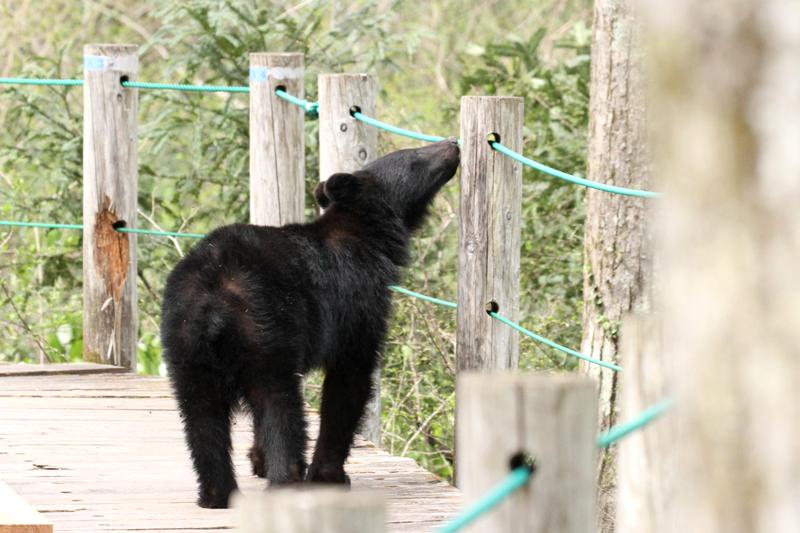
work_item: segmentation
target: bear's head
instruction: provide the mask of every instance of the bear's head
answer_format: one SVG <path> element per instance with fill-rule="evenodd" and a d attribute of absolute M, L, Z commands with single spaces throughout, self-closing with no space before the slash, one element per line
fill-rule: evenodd
<path fill-rule="evenodd" d="M 451 138 L 424 147 L 396 151 L 382 157 L 355 172 L 334 174 L 318 185 L 315 191 L 315 197 L 320 207 L 326 210 L 335 205 L 342 209 L 382 216 L 397 216 L 409 232 L 417 229 L 423 221 L 428 208 L 439 189 L 454 176 L 460 161 L 460 151 L 456 140 Z"/>

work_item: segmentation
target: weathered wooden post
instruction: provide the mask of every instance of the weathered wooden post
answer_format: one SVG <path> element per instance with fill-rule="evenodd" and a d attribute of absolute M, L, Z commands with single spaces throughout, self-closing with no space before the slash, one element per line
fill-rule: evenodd
<path fill-rule="evenodd" d="M 533 457 L 536 467 L 529 484 L 476 522 L 468 531 L 474 532 L 587 533 L 595 530 L 596 487 L 595 482 L 597 385 L 589 378 L 574 376 L 545 376 L 513 374 L 486 374 L 465 373 L 460 375 L 456 385 L 458 394 L 456 434 L 458 454 L 457 477 L 467 505 L 479 499 L 509 474 L 513 458 L 521 454 Z"/>
<path fill-rule="evenodd" d="M 456 353 L 458 370 L 491 370 L 516 368 L 518 364 L 518 333 L 490 317 L 486 311 L 490 302 L 496 302 L 498 313 L 517 321 L 519 312 L 520 234 L 522 177 L 521 164 L 492 149 L 487 138 L 490 133 L 498 134 L 500 143 L 515 151 L 522 152 L 523 99 L 516 97 L 468 97 L 461 99 L 461 140 L 462 144 L 458 302 L 457 320 L 458 324 Z"/>
<path fill-rule="evenodd" d="M 117 232 L 114 225 L 136 226 L 138 181 L 137 158 L 137 124 L 138 90 L 121 86 L 121 79 L 134 80 L 138 70 L 138 47 L 134 45 L 86 45 L 84 49 L 83 234 L 83 358 L 87 361 L 119 365 L 135 370 L 138 320 L 137 301 L 136 235 Z"/>
<path fill-rule="evenodd" d="M 363 74 L 322 74 L 318 78 L 319 107 L 320 180 L 324 180 L 336 172 L 350 172 L 358 169 L 377 158 L 377 132 L 375 128 L 358 121 L 350 115 L 354 105 L 364 114 L 374 116 L 377 90 L 377 84 L 374 77 Z M 373 377 L 375 393 L 367 408 L 360 432 L 363 437 L 380 446 L 381 439 L 380 416 L 380 368 Z"/>
<path fill-rule="evenodd" d="M 279 226 L 287 223 L 302 222 L 304 213 L 305 184 L 304 131 L 305 110 L 276 96 L 275 91 L 279 87 L 293 95 L 303 99 L 304 91 L 304 59 L 301 53 L 252 53 L 250 57 L 250 219 L 253 224 Z"/>
<path fill-rule="evenodd" d="M 386 516 L 384 499 L 380 493 L 327 488 L 307 490 L 284 490 L 246 496 L 236 494 L 233 505 L 239 509 L 239 531 L 243 533 L 382 533 L 385 529 Z"/>

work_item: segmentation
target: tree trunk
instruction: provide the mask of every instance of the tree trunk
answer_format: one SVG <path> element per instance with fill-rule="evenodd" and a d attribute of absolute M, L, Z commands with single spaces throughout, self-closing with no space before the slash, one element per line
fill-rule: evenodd
<path fill-rule="evenodd" d="M 646 133 L 645 99 L 640 62 L 639 30 L 630 0 L 596 0 L 594 12 L 588 163 L 588 176 L 590 180 L 638 189 L 650 189 Z M 646 199 L 633 198 L 590 189 L 587 193 L 587 209 L 585 235 L 584 309 L 582 351 L 591 357 L 617 363 L 619 350 L 619 329 L 622 318 L 631 311 L 650 309 L 651 262 L 646 216 Z M 598 530 L 604 532 L 614 531 L 615 456 L 616 448 L 612 447 L 600 456 L 598 464 L 599 499 Z M 592 365 L 582 364 L 584 371 L 599 380 L 599 419 L 602 430 L 615 424 L 617 407 L 617 373 Z"/>
<path fill-rule="evenodd" d="M 776 533 L 800 531 L 800 367 L 800 175 L 800 4 L 795 0 L 642 0 L 647 7 L 655 89 L 652 102 L 657 174 L 665 195 L 658 208 L 659 279 L 664 288 L 656 294 L 664 315 L 663 342 L 675 406 L 666 416 L 676 429 L 648 450 L 657 463 L 673 462 L 664 507 L 669 510 L 653 528 L 631 528 L 638 532 L 679 532 Z M 642 478 L 646 479 L 660 471 L 657 467 Z"/>

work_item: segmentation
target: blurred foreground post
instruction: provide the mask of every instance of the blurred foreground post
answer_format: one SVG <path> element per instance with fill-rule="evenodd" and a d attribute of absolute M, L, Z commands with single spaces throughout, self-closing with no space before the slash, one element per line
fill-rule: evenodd
<path fill-rule="evenodd" d="M 138 324 L 136 235 L 116 232 L 115 225 L 135 227 L 137 218 L 138 142 L 137 134 L 138 90 L 121 86 L 122 79 L 135 82 L 138 70 L 138 47 L 134 45 L 85 45 L 84 52 L 83 226 L 83 357 L 85 361 L 123 366 L 135 371 Z"/>
<path fill-rule="evenodd" d="M 617 455 L 616 532 L 621 533 L 655 533 L 661 530 L 657 527 L 672 511 L 669 507 L 671 477 L 676 468 L 672 463 L 675 431 L 673 415 L 668 412 L 655 422 L 627 436 L 619 442 Z M 657 315 L 638 315 L 626 317 L 621 332 L 621 364 L 625 370 L 619 376 L 619 418 L 622 422 L 632 420 L 643 411 L 672 395 L 667 383 L 667 377 L 671 372 L 670 361 L 664 357 L 663 342 L 661 332 L 661 317 Z"/>
<path fill-rule="evenodd" d="M 585 377 L 569 376 L 544 376 L 516 374 L 482 374 L 466 373 L 459 376 L 456 431 L 458 458 L 456 475 L 468 506 L 482 497 L 510 473 L 512 458 L 523 452 L 536 460 L 536 469 L 529 483 L 468 528 L 469 532 L 588 533 L 595 529 L 595 470 L 597 422 L 597 387 L 594 381 Z"/>
<path fill-rule="evenodd" d="M 354 105 L 365 115 L 375 116 L 377 85 L 375 78 L 365 74 L 323 74 L 318 77 L 319 119 L 320 181 L 324 181 L 333 174 L 339 172 L 354 172 L 377 158 L 377 129 L 357 120 L 350 115 Z M 367 406 L 359 433 L 368 440 L 379 446 L 381 442 L 380 410 L 381 373 L 379 368 L 373 376 L 374 394 Z"/>
<path fill-rule="evenodd" d="M 673 459 L 668 516 L 652 530 L 667 532 L 787 533 L 800 531 L 800 341 L 800 75 L 800 4 L 795 0 L 673 0 L 643 0 L 650 23 L 647 33 L 652 52 L 654 128 L 658 187 L 664 191 L 656 240 L 662 248 L 664 343 L 664 357 L 670 361 L 676 406 L 665 417 L 673 417 L 677 430 L 658 448 Z"/>
<path fill-rule="evenodd" d="M 268 491 L 264 493 L 248 495 L 236 494 L 234 498 L 234 507 L 238 508 L 239 524 L 238 530 L 242 533 L 382 533 L 385 529 L 386 516 L 384 498 L 380 493 L 330 488 L 308 488 L 299 490 L 286 489 Z"/>

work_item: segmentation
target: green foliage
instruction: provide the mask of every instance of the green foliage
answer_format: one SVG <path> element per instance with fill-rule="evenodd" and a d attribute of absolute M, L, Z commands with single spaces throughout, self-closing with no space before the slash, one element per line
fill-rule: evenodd
<path fill-rule="evenodd" d="M 319 0 L 308 3 L 200 0 L 151 2 L 142 25 L 151 29 L 141 57 L 141 81 L 246 85 L 249 51 L 302 51 L 306 58 L 306 94 L 316 96 L 316 75 L 323 72 L 369 72 L 377 75 L 383 86 L 377 116 L 388 122 L 424 132 L 447 135 L 457 133 L 458 97 L 464 94 L 507 94 L 525 97 L 525 155 L 566 171 L 583 174 L 589 79 L 588 30 L 578 21 L 571 33 L 556 40 L 556 53 L 550 53 L 552 27 L 531 32 L 525 28 L 549 9 L 546 0 L 537 1 L 517 27 L 510 15 L 530 6 L 527 0 L 466 4 L 453 0 L 434 3 L 422 11 L 417 3 L 375 0 L 332 4 Z M 140 90 L 138 226 L 198 232 L 248 218 L 248 124 L 246 96 Z M 382 393 L 384 444 L 392 453 L 406 453 L 442 477 L 452 477 L 455 346 L 455 312 L 398 295 L 385 355 Z M 11 87 L 0 92 L 0 114 L 6 126 L 0 133 L 0 219 L 80 222 L 81 192 L 82 89 Z M 0 233 L 0 335 L 0 360 L 36 360 L 41 352 L 54 361 L 81 358 L 81 232 L 21 229 Z M 580 339 L 582 273 L 583 190 L 526 169 L 523 188 L 522 324 L 567 346 L 577 346 Z M 413 264 L 406 272 L 404 285 L 424 293 L 455 300 L 457 276 L 457 185 L 449 185 L 437 199 L 430 219 L 413 243 Z M 139 371 L 150 374 L 162 373 L 158 332 L 160 296 L 166 275 L 191 242 L 142 236 L 138 238 L 138 291 L 140 302 Z M 61 38 L 60 52 L 39 57 L 25 51 L 26 65 L 15 73 L 32 77 L 80 77 L 78 45 Z M 521 338 L 523 368 L 572 369 L 575 361 Z M 306 175 L 309 194 L 318 179 L 317 122 L 306 121 Z M 381 152 L 417 143 L 380 133 Z M 105 32 L 128 32 L 120 19 L 103 19 Z M 319 398 L 319 376 L 307 386 L 312 402 Z M 309 218 L 315 211 L 310 194 L 306 203 Z M 552 17 L 554 27 L 574 19 Z M 525 38 L 507 37 L 512 26 Z M 580 1 L 558 2 L 575 10 Z"/>

